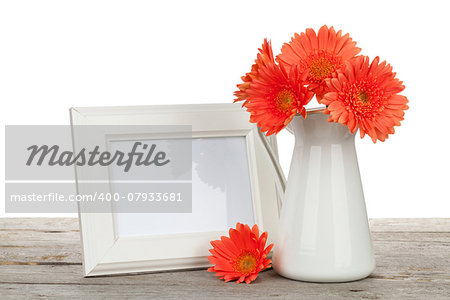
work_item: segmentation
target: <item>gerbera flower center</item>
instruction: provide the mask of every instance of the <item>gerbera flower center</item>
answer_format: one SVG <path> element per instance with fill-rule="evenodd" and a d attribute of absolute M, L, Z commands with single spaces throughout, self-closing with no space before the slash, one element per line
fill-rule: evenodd
<path fill-rule="evenodd" d="M 369 102 L 370 98 L 368 94 L 366 93 L 368 92 L 362 91 L 359 94 L 359 99 L 360 99 L 362 103 L 367 104 Z"/>
<path fill-rule="evenodd" d="M 287 112 L 292 110 L 292 105 L 294 104 L 295 100 L 295 96 L 293 92 L 287 89 L 284 89 L 279 92 L 275 98 L 275 103 L 277 107 L 280 111 Z"/>
<path fill-rule="evenodd" d="M 376 82 L 369 81 L 365 80 L 361 80 L 345 86 L 343 90 L 344 93 L 343 96 L 344 103 L 352 109 L 356 115 L 363 116 L 370 119 L 379 113 L 384 110 L 386 99 L 383 90 L 379 88 Z"/>
<path fill-rule="evenodd" d="M 311 62 L 309 66 L 310 72 L 310 76 L 316 79 L 328 77 L 332 72 L 334 68 L 333 63 L 328 59 L 324 57 L 320 57 L 311 61 Z"/>
<path fill-rule="evenodd" d="M 258 260 L 256 255 L 253 253 L 249 251 L 245 251 L 235 260 L 234 267 L 239 273 L 246 274 L 254 272 L 256 269 Z"/>

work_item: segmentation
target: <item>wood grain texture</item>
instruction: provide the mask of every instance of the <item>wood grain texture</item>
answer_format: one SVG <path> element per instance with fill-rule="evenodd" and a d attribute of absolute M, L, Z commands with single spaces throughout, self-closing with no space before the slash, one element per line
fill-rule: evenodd
<path fill-rule="evenodd" d="M 222 282 L 204 270 L 89 278 L 82 278 L 81 250 L 77 219 L 7 218 L 0 220 L 0 299 L 35 298 L 111 298 L 115 299 L 134 298 L 186 298 L 199 299 L 206 298 L 229 299 L 255 298 L 304 299 L 450 299 L 450 219 L 380 219 L 370 220 L 377 262 L 377 268 L 369 278 L 354 282 L 335 284 L 321 284 L 292 281 L 279 276 L 272 270 L 264 271 L 253 284 L 248 285 Z"/>

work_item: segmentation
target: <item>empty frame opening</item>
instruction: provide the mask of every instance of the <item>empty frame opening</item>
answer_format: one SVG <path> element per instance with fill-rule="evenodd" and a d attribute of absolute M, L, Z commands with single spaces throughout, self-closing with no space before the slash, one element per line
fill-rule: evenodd
<path fill-rule="evenodd" d="M 191 147 L 192 164 L 187 169 L 179 168 L 175 171 L 168 165 L 159 168 L 157 172 L 172 172 L 172 179 L 165 182 L 188 182 L 192 184 L 192 213 L 121 213 L 118 208 L 115 214 L 116 230 L 119 237 L 156 235 L 216 231 L 225 231 L 235 226 L 237 221 L 251 225 L 255 224 L 246 138 L 242 136 L 235 137 L 210 137 L 206 138 L 153 140 L 149 139 L 140 141 L 143 143 L 160 145 L 170 143 L 175 152 L 187 147 Z M 129 151 L 134 141 L 111 141 L 109 145 L 112 152 L 118 150 Z M 136 176 L 136 180 L 141 180 L 144 173 L 149 172 L 149 179 L 153 178 L 150 173 L 155 172 L 155 168 L 148 167 L 138 169 L 127 174 L 127 176 Z M 123 168 L 112 164 L 110 174 L 112 180 L 121 180 L 123 175 Z M 128 186 L 122 184 L 115 186 L 113 181 L 111 190 L 123 189 L 119 192 L 123 194 L 134 192 L 130 186 L 130 191 L 125 190 Z M 170 151 L 166 154 L 170 160 Z M 146 190 L 150 193 L 157 191 Z"/>

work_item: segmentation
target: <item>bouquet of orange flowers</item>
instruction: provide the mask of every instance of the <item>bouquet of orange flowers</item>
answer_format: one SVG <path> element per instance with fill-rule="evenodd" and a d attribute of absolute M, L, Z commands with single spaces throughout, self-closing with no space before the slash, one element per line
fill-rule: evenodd
<path fill-rule="evenodd" d="M 235 92 L 235 101 L 244 101 L 243 105 L 250 114 L 250 122 L 256 123 L 266 135 L 276 134 L 288 125 L 298 112 L 306 119 L 307 113 L 305 107 L 315 95 L 318 102 L 326 106 L 322 113 L 329 115 L 328 121 L 340 123 L 348 127 L 352 135 L 359 127 L 361 138 L 368 134 L 374 143 L 378 140 L 385 141 L 389 135 L 394 133 L 394 126 L 399 126 L 407 107 L 408 99 L 399 93 L 404 90 L 404 85 L 396 78 L 391 66 L 382 61 L 377 57 L 371 62 L 368 57 L 358 55 L 361 50 L 347 34 L 343 35 L 341 31 L 336 32 L 333 27 L 322 26 L 318 33 L 309 28 L 303 33 L 294 35 L 290 42 L 284 44 L 279 55 L 274 57 L 270 42 L 265 40 L 250 71 L 242 77 L 243 83 L 237 85 L 239 90 Z M 260 235 L 257 225 L 251 227 L 238 223 L 235 229 L 229 229 L 229 237 L 223 235 L 220 240 L 212 241 L 209 260 L 214 266 L 208 269 L 226 282 L 234 280 L 238 283 L 243 282 L 250 283 L 255 280 L 261 271 L 270 268 L 272 260 L 267 257 L 274 244 L 265 247 L 267 240 L 267 231 Z"/>
<path fill-rule="evenodd" d="M 242 77 L 243 83 L 237 85 L 239 90 L 235 92 L 235 101 L 244 101 L 243 105 L 251 115 L 250 122 L 256 123 L 266 135 L 276 134 L 285 127 L 298 112 L 306 119 L 307 115 L 305 107 L 315 94 L 318 103 L 327 105 L 323 113 L 330 115 L 328 121 L 342 123 L 354 134 L 359 127 L 361 138 L 368 134 L 374 143 L 378 140 L 385 141 L 389 134 L 394 134 L 394 126 L 399 126 L 407 107 L 408 99 L 399 93 L 404 90 L 404 85 L 396 78 L 391 66 L 377 57 L 371 61 L 367 56 L 358 55 L 361 50 L 347 34 L 343 35 L 341 31 L 336 32 L 333 27 L 322 26 L 317 34 L 313 29 L 309 28 L 303 33 L 294 35 L 290 42 L 283 45 L 279 55 L 274 57 L 270 41 L 265 40 L 250 71 Z"/>

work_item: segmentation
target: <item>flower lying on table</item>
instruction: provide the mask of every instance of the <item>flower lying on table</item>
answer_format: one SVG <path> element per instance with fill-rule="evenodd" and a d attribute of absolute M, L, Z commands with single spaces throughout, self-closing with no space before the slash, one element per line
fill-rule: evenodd
<path fill-rule="evenodd" d="M 216 272 L 216 276 L 219 276 L 227 282 L 233 280 L 237 280 L 237 284 L 244 281 L 248 284 L 257 278 L 259 272 L 270 267 L 271 260 L 266 257 L 274 245 L 272 244 L 265 248 L 268 234 L 264 231 L 260 236 L 258 227 L 255 223 L 251 230 L 249 226 L 237 222 L 236 229 L 230 228 L 229 233 L 229 237 L 222 236 L 220 240 L 210 241 L 213 248 L 209 250 L 212 255 L 208 257 L 210 263 L 215 265 L 207 270 L 210 272 Z"/>

